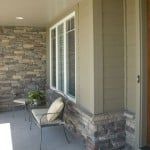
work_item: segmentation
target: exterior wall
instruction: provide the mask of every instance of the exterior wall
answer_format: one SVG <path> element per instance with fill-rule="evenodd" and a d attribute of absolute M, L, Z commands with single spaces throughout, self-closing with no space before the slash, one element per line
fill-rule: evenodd
<path fill-rule="evenodd" d="M 77 136 L 81 136 L 83 137 L 85 142 L 86 150 L 101 150 L 122 149 L 126 146 L 125 139 L 125 118 L 123 112 L 112 113 L 108 113 L 96 115 L 91 114 L 85 111 L 73 103 L 67 100 L 65 100 L 66 106 L 65 108 L 64 119 L 66 123 L 66 127 L 70 130 Z M 60 95 L 51 90 L 47 89 L 47 97 L 52 101 L 59 97 Z"/>
<path fill-rule="evenodd" d="M 96 114 L 104 112 L 123 110 L 124 106 L 124 31 L 123 8 L 123 1 L 121 0 L 114 1 L 110 0 L 94 0 L 92 4 L 87 1 L 82 0 L 79 4 L 78 18 L 79 22 L 79 27 L 78 25 L 79 31 L 79 54 L 78 56 L 79 60 L 78 64 L 80 68 L 78 74 L 80 80 L 78 84 L 80 88 L 79 95 L 80 99 L 77 102 L 91 112 Z M 94 72 L 94 77 L 93 76 L 92 69 Z M 93 84 L 93 77 L 95 82 Z M 92 110 L 94 104 L 94 110 Z M 84 56 L 86 52 L 86 57 Z M 92 90 L 94 86 L 94 91 Z M 92 20 L 93 26 L 91 23 Z"/>
<path fill-rule="evenodd" d="M 76 83 L 77 96 L 76 103 L 81 106 L 88 111 L 94 114 L 97 114 L 105 112 L 122 110 L 124 106 L 124 39 L 123 8 L 123 1 L 121 0 L 114 1 L 108 0 L 93 0 L 95 1 L 87 0 L 82 0 L 76 8 L 76 34 L 77 48 L 76 52 L 77 68 L 77 85 Z"/>
<path fill-rule="evenodd" d="M 87 0 L 81 0 L 78 5 L 66 12 L 51 23 L 50 27 L 51 26 L 73 11 L 77 12 L 76 13 L 75 21 L 76 23 L 76 46 L 77 44 L 76 51 L 76 82 L 76 89 L 77 93 L 76 98 L 76 103 L 88 111 L 92 113 L 101 113 L 103 110 L 103 99 L 101 98 L 103 93 L 102 78 L 103 71 L 102 73 L 103 67 L 102 69 L 103 64 L 99 63 L 99 59 L 104 57 L 103 56 L 99 51 L 99 49 L 102 44 L 102 40 L 99 39 L 99 35 L 103 33 L 98 29 L 100 25 L 101 25 L 101 20 L 99 17 L 99 13 L 96 12 L 102 7 L 96 4 L 101 4 L 99 0 L 93 0 L 95 1 Z M 50 70 L 49 59 L 50 61 L 49 52 L 49 47 L 48 45 L 47 51 L 48 57 L 47 72 L 48 82 L 51 82 L 49 81 L 50 75 Z M 93 26 L 98 27 L 98 28 L 94 28 L 96 29 L 95 31 Z M 94 20 L 96 22 L 93 24 Z M 98 74 L 101 73 L 101 76 Z M 102 58 L 101 61 L 102 63 Z"/>
<path fill-rule="evenodd" d="M 93 38 L 94 44 L 94 113 L 96 114 L 103 113 L 103 102 L 104 104 L 103 97 L 103 63 L 103 33 L 102 20 L 103 22 L 102 7 L 103 1 L 101 0 L 94 0 L 93 3 L 93 22 L 94 28 L 93 26 L 94 36 L 94 40 Z"/>
<path fill-rule="evenodd" d="M 135 113 L 136 105 L 136 5 L 135 0 L 127 0 L 126 3 L 126 105 L 128 110 Z"/>
<path fill-rule="evenodd" d="M 116 150 L 118 149 L 123 150 L 136 150 L 135 147 L 135 143 L 136 139 L 135 135 L 136 125 L 135 115 L 134 114 L 127 111 L 116 112 L 112 113 L 105 113 L 97 115 L 92 114 L 84 110 L 77 105 L 71 102 L 64 98 L 65 100 L 66 106 L 65 108 L 64 119 L 66 123 L 66 127 L 76 136 L 82 136 L 85 142 L 85 144 L 86 150 L 106 150 L 104 149 L 113 150 L 111 149 Z M 49 86 L 47 89 L 47 97 L 50 103 L 60 96 L 59 94 L 54 91 L 49 89 Z"/>
<path fill-rule="evenodd" d="M 110 0 L 103 0 L 103 8 L 102 6 L 103 12 L 102 11 L 103 17 L 103 40 L 104 60 L 104 112 L 116 111 L 123 110 L 124 106 L 124 34 L 123 5 L 123 1 L 121 0 L 114 0 L 116 1 Z"/>
<path fill-rule="evenodd" d="M 76 80 L 76 103 L 88 111 L 92 113 L 94 113 L 94 49 L 94 45 L 93 41 L 94 37 L 93 32 L 93 11 L 92 13 L 93 7 L 93 1 L 89 0 L 82 0 L 78 5 L 66 12 L 51 23 L 50 27 L 52 26 L 63 18 L 68 15 L 73 11 L 75 11 L 76 15 L 75 19 L 76 25 L 76 46 L 77 44 L 76 51 Z M 50 66 L 49 62 L 50 58 L 49 54 L 50 54 L 49 42 L 48 40 L 47 53 L 48 54 L 47 61 L 47 71 L 48 85 L 50 82 L 49 80 L 50 76 Z"/>
<path fill-rule="evenodd" d="M 100 149 L 112 149 L 123 148 L 127 143 L 127 149 L 132 149 L 135 145 L 135 118 L 134 114 L 136 105 L 136 18 L 134 21 L 136 10 L 135 0 L 126 0 L 128 1 L 118 0 L 115 1 L 111 0 L 81 0 L 75 9 L 76 13 L 77 57 L 77 95 L 76 104 L 67 101 L 67 109 L 65 115 L 66 121 L 69 128 L 73 128 L 83 136 L 86 142 L 88 142 L 87 149 L 96 150 L 100 147 Z M 50 99 L 54 100 L 58 95 L 50 90 L 48 93 Z M 130 118 L 129 115 L 123 115 L 125 109 L 126 109 L 133 113 L 134 118 Z M 98 117 L 98 121 L 92 120 Z M 108 112 L 114 112 L 112 115 Z M 48 69 L 50 67 L 48 63 Z M 49 77 L 49 71 L 48 73 L 48 79 Z"/>
<path fill-rule="evenodd" d="M 0 27 L 0 102 L 6 99 L 10 98 L 11 89 L 13 88 L 17 93 L 17 95 L 21 95 L 23 92 L 23 88 L 26 81 L 26 85 L 27 84 L 31 82 L 31 80 L 38 84 L 43 91 L 45 87 L 46 73 L 46 29 L 44 28 L 32 27 Z M 0 105 L 5 105 L 5 100 L 4 103 Z"/>
<path fill-rule="evenodd" d="M 79 99 L 76 100 L 78 104 L 85 108 L 86 109 L 90 112 L 94 113 L 94 56 L 93 37 L 93 4 L 91 0 L 83 0 L 79 3 L 78 14 L 78 29 L 75 30 L 79 31 L 78 33 L 78 38 L 77 36 L 79 43 L 78 48 L 77 58 L 78 56 L 78 60 L 77 76 L 79 77 L 78 80 L 77 88 L 79 96 Z"/>

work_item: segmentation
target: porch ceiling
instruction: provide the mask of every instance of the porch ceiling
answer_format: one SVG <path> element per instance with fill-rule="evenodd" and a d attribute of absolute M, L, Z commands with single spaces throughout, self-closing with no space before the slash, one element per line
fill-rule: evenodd
<path fill-rule="evenodd" d="M 64 10 L 69 8 L 76 4 L 79 0 L 0 0 L 0 26 L 42 26 L 48 26 L 53 19 L 54 18 L 61 14 Z M 24 20 L 16 20 L 16 16 L 17 18 L 19 16 L 24 17 Z"/>

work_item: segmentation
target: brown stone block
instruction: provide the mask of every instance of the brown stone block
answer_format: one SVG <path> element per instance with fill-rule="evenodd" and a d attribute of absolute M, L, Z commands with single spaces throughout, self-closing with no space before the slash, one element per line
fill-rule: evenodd
<path fill-rule="evenodd" d="M 14 54 L 19 55 L 23 55 L 24 53 L 24 51 L 19 51 L 21 50 L 18 51 L 14 51 Z"/>
<path fill-rule="evenodd" d="M 13 59 L 16 60 L 22 60 L 22 56 L 14 56 Z"/>
<path fill-rule="evenodd" d="M 5 56 L 4 57 L 4 58 L 9 59 L 13 59 L 15 57 L 12 55 L 7 55 Z"/>
<path fill-rule="evenodd" d="M 11 84 L 15 84 L 19 82 L 18 81 L 12 80 L 10 82 Z"/>
<path fill-rule="evenodd" d="M 31 81 L 31 79 L 36 77 L 36 75 L 32 75 L 34 74 L 30 75 L 32 74 L 28 75 L 25 75 L 25 79 L 30 79 Z"/>
<path fill-rule="evenodd" d="M 34 72 L 40 72 L 42 70 L 40 69 L 34 69 Z"/>
<path fill-rule="evenodd" d="M 30 75 L 36 75 L 36 72 L 29 71 L 25 74 Z"/>
<path fill-rule="evenodd" d="M 6 75 L 1 75 L 0 73 L 0 81 L 2 79 L 6 79 Z"/>
<path fill-rule="evenodd" d="M 19 87 L 20 86 L 19 82 L 14 80 L 15 81 L 11 81 L 12 88 L 13 87 Z"/>
<path fill-rule="evenodd" d="M 46 60 L 47 56 L 45 55 L 43 55 L 42 58 L 42 60 Z"/>
<path fill-rule="evenodd" d="M 9 64 L 8 67 L 10 71 L 11 71 L 15 70 L 17 66 L 14 64 Z"/>
<path fill-rule="evenodd" d="M 11 85 L 10 81 L 0 81 L 0 84 L 1 88 L 4 87 L 10 87 Z"/>
<path fill-rule="evenodd" d="M 34 48 L 34 45 L 32 44 L 23 44 L 23 48 L 28 49 Z"/>
<path fill-rule="evenodd" d="M 18 29 L 14 30 L 14 33 L 25 33 L 26 31 L 26 30 L 22 28 L 23 29 Z"/>
<path fill-rule="evenodd" d="M 9 40 L 8 39 L 4 39 L 1 41 L 3 45 L 3 43 L 4 43 L 8 44 L 9 42 Z"/>
<path fill-rule="evenodd" d="M 7 36 L 7 38 L 11 39 L 15 39 L 15 36 Z"/>
<path fill-rule="evenodd" d="M 0 66 L 0 71 L 8 71 L 8 67 L 6 66 Z"/>
<path fill-rule="evenodd" d="M 1 91 L 10 91 L 11 89 L 10 85 L 9 87 L 1 87 Z"/>
<path fill-rule="evenodd" d="M 22 63 L 31 64 L 32 64 L 32 61 L 29 59 L 22 59 Z"/>
<path fill-rule="evenodd" d="M 23 78 L 21 76 L 17 75 L 13 75 L 13 79 L 17 80 L 21 80 Z"/>

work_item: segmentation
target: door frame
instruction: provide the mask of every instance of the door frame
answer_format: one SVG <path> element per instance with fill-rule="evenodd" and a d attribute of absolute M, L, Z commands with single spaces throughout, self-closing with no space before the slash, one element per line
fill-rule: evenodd
<path fill-rule="evenodd" d="M 137 64 L 136 69 L 137 70 L 136 74 L 139 75 L 140 75 L 141 81 L 139 85 L 137 82 L 136 91 L 136 124 L 135 133 L 136 141 L 135 146 L 138 150 L 140 146 L 141 147 L 145 146 L 147 143 L 147 10 L 146 3 L 147 5 L 147 0 L 136 0 L 136 34 L 137 32 L 136 47 L 137 48 L 136 55 L 137 59 L 136 64 Z"/>

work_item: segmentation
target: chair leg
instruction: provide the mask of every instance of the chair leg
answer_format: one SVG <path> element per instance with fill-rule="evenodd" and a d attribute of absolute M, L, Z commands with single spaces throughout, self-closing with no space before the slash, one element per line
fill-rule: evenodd
<path fill-rule="evenodd" d="M 30 123 L 31 120 L 31 115 L 28 111 L 28 119 Z"/>
<path fill-rule="evenodd" d="M 14 117 L 13 104 L 12 102 L 8 102 L 8 109 L 12 114 L 13 119 Z M 11 105 L 11 103 L 12 103 L 12 104 Z"/>
<path fill-rule="evenodd" d="M 40 144 L 40 150 L 42 149 L 42 127 L 40 127 L 41 131 Z"/>
<path fill-rule="evenodd" d="M 27 111 L 26 106 L 24 106 L 25 108 L 24 107 L 25 114 L 24 112 L 25 116 L 25 122 L 26 120 Z"/>
<path fill-rule="evenodd" d="M 30 131 L 32 128 L 32 118 L 30 121 Z"/>
<path fill-rule="evenodd" d="M 15 118 L 15 107 L 13 103 L 12 104 L 11 110 L 12 112 L 12 117 Z"/>
<path fill-rule="evenodd" d="M 66 130 L 63 124 L 63 129 L 66 139 L 66 140 L 69 145 L 70 142 L 69 138 L 68 138 Z"/>

